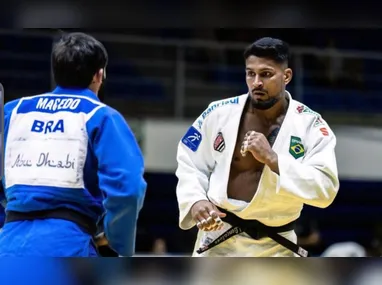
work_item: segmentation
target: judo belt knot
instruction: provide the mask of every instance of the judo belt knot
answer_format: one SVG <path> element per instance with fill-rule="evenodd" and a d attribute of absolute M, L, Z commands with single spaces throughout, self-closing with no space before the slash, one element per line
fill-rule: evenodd
<path fill-rule="evenodd" d="M 200 254 L 212 248 L 234 236 L 244 232 L 253 238 L 257 240 L 268 237 L 272 239 L 281 245 L 302 257 L 308 257 L 308 252 L 304 249 L 279 234 L 280 232 L 284 232 L 288 231 L 293 230 L 295 225 L 295 221 L 279 227 L 270 227 L 263 224 L 256 220 L 248 220 L 242 219 L 232 213 L 220 208 L 217 208 L 222 212 L 226 214 L 226 217 L 222 220 L 228 223 L 233 226 L 227 230 L 218 237 L 213 241 L 197 250 L 197 253 Z"/>

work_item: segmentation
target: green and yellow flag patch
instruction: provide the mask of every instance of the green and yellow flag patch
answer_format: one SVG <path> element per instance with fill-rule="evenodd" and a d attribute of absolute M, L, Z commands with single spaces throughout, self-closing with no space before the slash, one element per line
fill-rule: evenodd
<path fill-rule="evenodd" d="M 289 151 L 290 154 L 296 159 L 297 159 L 304 156 L 305 152 L 304 147 L 301 141 L 301 138 L 293 136 L 291 136 Z"/>

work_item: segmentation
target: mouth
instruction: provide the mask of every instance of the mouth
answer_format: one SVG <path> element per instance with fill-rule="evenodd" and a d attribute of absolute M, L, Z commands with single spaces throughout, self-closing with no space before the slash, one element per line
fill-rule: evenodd
<path fill-rule="evenodd" d="M 256 89 L 252 90 L 252 94 L 257 95 L 264 95 L 267 93 L 265 91 L 255 90 Z"/>
<path fill-rule="evenodd" d="M 267 94 L 264 92 L 259 91 L 255 91 L 251 93 L 253 94 L 252 95 L 256 98 L 261 98 L 265 96 Z"/>

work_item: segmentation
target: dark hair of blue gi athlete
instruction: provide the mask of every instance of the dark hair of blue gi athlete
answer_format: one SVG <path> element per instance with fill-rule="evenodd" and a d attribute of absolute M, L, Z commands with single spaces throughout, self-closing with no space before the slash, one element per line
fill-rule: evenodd
<path fill-rule="evenodd" d="M 90 35 L 78 32 L 75 33 L 63 34 L 61 38 L 55 43 L 51 55 L 51 62 L 54 79 L 57 85 L 66 88 L 89 88 L 93 84 L 98 83 L 102 84 L 102 80 L 106 77 L 105 69 L 108 62 L 108 54 L 103 44 Z"/>

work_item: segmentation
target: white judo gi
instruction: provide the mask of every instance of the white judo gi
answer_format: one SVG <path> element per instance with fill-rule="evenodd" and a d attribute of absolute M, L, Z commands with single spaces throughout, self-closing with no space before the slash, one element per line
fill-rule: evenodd
<path fill-rule="evenodd" d="M 207 199 L 217 206 L 225 209 L 244 219 L 255 219 L 268 226 L 282 226 L 299 218 L 304 204 L 322 208 L 329 206 L 333 201 L 339 189 L 339 182 L 335 152 L 336 138 L 329 126 L 320 115 L 296 100 L 287 92 L 290 102 L 283 124 L 273 145 L 273 149 L 278 155 L 279 171 L 281 175 L 275 174 L 267 165 L 263 169 L 257 191 L 250 203 L 227 198 L 227 188 L 232 158 L 236 142 L 240 120 L 248 95 L 244 94 L 239 96 L 213 102 L 208 107 L 195 121 L 179 143 L 177 153 L 178 166 L 176 172 L 178 178 L 177 195 L 180 213 L 179 222 L 180 229 L 188 230 L 197 224 L 191 217 L 190 208 L 198 201 Z M 201 254 L 196 253 L 197 249 L 210 242 L 232 226 L 226 223 L 222 230 L 207 232 L 199 230 L 193 256 L 232 256 L 241 257 L 250 256 L 254 257 L 287 256 L 298 256 L 291 251 L 269 238 L 256 240 L 243 233 L 230 238 L 222 243 Z M 295 232 L 291 230 L 280 234 L 296 244 L 297 240 Z"/>

